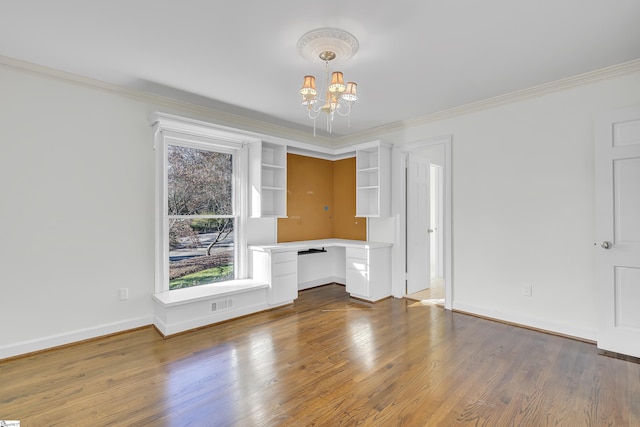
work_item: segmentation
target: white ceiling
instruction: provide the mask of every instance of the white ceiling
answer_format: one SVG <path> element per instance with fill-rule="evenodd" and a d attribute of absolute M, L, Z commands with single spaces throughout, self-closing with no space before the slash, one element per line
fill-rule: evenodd
<path fill-rule="evenodd" d="M 299 90 L 304 74 L 322 75 L 323 66 L 309 63 L 297 53 L 296 42 L 307 31 L 322 27 L 337 27 L 354 34 L 361 44 L 355 57 L 340 65 L 346 80 L 357 81 L 360 100 L 353 110 L 350 129 L 343 118 L 335 120 L 332 136 L 351 135 L 376 127 L 402 122 L 459 106 L 640 58 L 640 0 L 470 0 L 322 1 L 294 0 L 249 1 L 181 0 L 1 0 L 0 5 L 0 55 L 80 75 L 126 87 L 199 104 L 311 133 L 313 124 L 300 105 Z"/>

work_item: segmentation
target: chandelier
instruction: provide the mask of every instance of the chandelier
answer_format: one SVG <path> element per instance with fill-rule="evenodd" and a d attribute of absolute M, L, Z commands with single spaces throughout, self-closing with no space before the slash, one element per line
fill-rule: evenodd
<path fill-rule="evenodd" d="M 316 133 L 316 120 L 321 113 L 326 114 L 327 132 L 332 133 L 332 123 L 336 114 L 346 118 L 349 126 L 352 107 L 357 100 L 357 84 L 352 81 L 345 84 L 342 72 L 338 71 L 330 72 L 329 63 L 333 61 L 338 62 L 344 61 L 354 56 L 359 47 L 357 39 L 348 32 L 333 28 L 320 28 L 306 33 L 299 40 L 297 45 L 299 54 L 312 62 L 324 62 L 324 86 L 321 91 L 317 91 L 315 75 L 305 75 L 300 93 L 302 97 L 302 106 L 306 108 L 310 119 L 314 120 L 314 137 Z"/>

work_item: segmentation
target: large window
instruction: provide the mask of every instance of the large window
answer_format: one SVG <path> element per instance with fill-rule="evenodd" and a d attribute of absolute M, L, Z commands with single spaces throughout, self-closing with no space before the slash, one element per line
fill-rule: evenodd
<path fill-rule="evenodd" d="M 156 157 L 156 293 L 204 285 L 214 286 L 218 283 L 246 277 L 246 241 L 243 230 L 246 222 L 246 188 L 248 183 L 247 144 L 252 140 L 205 123 L 159 114 L 154 124 Z"/>
<path fill-rule="evenodd" d="M 167 145 L 167 204 L 169 253 L 169 290 L 212 283 L 234 279 L 235 252 L 234 248 L 235 234 L 234 180 L 233 155 L 229 153 L 175 145 Z"/>

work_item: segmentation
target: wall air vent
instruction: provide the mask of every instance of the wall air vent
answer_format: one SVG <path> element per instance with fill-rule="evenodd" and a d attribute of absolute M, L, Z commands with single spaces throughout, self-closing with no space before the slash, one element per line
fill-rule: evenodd
<path fill-rule="evenodd" d="M 233 307 L 233 299 L 223 299 L 225 300 L 220 300 L 212 302 L 211 305 L 211 311 L 219 311 L 229 309 Z"/>

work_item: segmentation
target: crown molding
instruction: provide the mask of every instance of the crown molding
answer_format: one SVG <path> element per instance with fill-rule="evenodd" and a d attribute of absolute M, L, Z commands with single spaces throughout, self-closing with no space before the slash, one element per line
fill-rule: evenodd
<path fill-rule="evenodd" d="M 640 71 L 640 58 L 567 78 L 475 102 L 411 119 L 395 122 L 390 124 L 351 134 L 337 137 L 327 137 L 320 135 L 312 137 L 306 132 L 201 105 L 195 104 L 120 86 L 113 84 L 0 55 L 0 67 L 17 70 L 61 80 L 89 88 L 96 89 L 171 109 L 175 109 L 196 115 L 205 120 L 210 120 L 222 125 L 241 129 L 268 137 L 291 140 L 330 150 L 344 148 L 361 142 L 379 138 L 383 134 L 402 130 L 406 128 L 430 123 L 540 96 Z"/>
<path fill-rule="evenodd" d="M 471 103 L 411 119 L 392 123 L 346 136 L 338 137 L 333 140 L 335 146 L 342 146 L 379 137 L 383 134 L 401 130 L 406 128 L 430 123 L 512 103 L 557 92 L 576 87 L 640 71 L 640 59 L 633 60 L 544 84 Z"/>
<path fill-rule="evenodd" d="M 307 132 L 259 120 L 209 107 L 129 88 L 36 64 L 0 55 L 0 67 L 19 71 L 63 81 L 76 85 L 117 95 L 152 104 L 160 108 L 180 110 L 181 112 L 193 114 L 204 120 L 213 121 L 221 125 L 241 129 L 253 133 L 276 138 L 289 139 L 327 148 L 334 148 L 333 139 L 320 135 L 314 137 Z"/>

